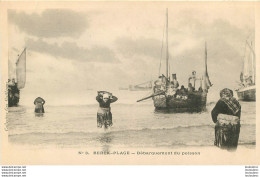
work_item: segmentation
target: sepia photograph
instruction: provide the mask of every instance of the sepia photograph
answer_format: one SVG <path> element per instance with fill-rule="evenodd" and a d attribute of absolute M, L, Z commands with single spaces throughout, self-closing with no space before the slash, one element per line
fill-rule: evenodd
<path fill-rule="evenodd" d="M 260 21 L 260 14 L 256 12 L 260 7 L 258 2 L 64 2 L 2 2 L 1 7 L 1 89 L 1 138 L 1 156 L 2 164 L 52 165 L 83 164 L 189 164 L 193 165 L 200 164 L 212 165 L 217 164 L 259 164 L 259 148 L 257 144 L 259 128 L 257 117 L 256 85 L 259 74 L 259 62 L 257 58 Z"/>

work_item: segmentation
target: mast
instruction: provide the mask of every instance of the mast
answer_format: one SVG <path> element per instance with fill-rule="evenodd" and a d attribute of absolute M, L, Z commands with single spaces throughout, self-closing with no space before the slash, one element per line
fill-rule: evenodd
<path fill-rule="evenodd" d="M 207 76 L 207 42 L 205 42 L 205 72 Z"/>
<path fill-rule="evenodd" d="M 168 80 L 168 57 L 169 59 L 168 50 L 168 7 L 166 10 L 166 77 Z"/>

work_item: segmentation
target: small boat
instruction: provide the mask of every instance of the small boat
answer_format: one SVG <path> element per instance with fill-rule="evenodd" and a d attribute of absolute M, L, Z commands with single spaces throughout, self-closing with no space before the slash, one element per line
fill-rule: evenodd
<path fill-rule="evenodd" d="M 151 98 L 153 99 L 154 106 L 156 110 L 165 110 L 173 112 L 199 112 L 203 111 L 206 107 L 208 89 L 213 85 L 210 82 L 207 70 L 207 47 L 205 42 L 205 68 L 203 76 L 199 79 L 200 81 L 200 86 L 199 90 L 195 90 L 190 92 L 185 92 L 185 88 L 183 88 L 183 93 L 181 89 L 172 89 L 168 69 L 169 71 L 168 59 L 169 61 L 168 42 L 168 9 L 166 15 L 166 71 L 165 75 L 159 76 L 160 79 L 158 80 L 160 84 L 154 85 L 153 90 L 153 94 L 145 98 L 141 99 L 136 102 L 139 102 Z"/>
<path fill-rule="evenodd" d="M 25 87 L 26 79 L 26 47 L 18 58 L 17 62 L 16 63 L 16 83 L 14 77 L 11 81 L 11 78 L 8 83 L 8 107 L 17 106 L 19 102 L 20 98 L 20 89 L 22 89 Z"/>
<path fill-rule="evenodd" d="M 128 88 L 126 87 L 119 87 L 119 90 L 128 90 Z"/>
<path fill-rule="evenodd" d="M 147 91 L 152 89 L 152 81 L 147 81 L 149 82 L 145 82 L 137 85 L 129 85 L 129 90 L 132 91 Z"/>
<path fill-rule="evenodd" d="M 243 72 L 241 72 L 240 77 L 240 82 L 239 84 L 240 86 L 241 87 L 236 90 L 237 94 L 239 100 L 244 101 L 256 101 L 256 95 L 255 76 L 255 54 L 252 43 L 250 45 L 247 40 L 246 42 L 245 55 L 243 61 Z"/>

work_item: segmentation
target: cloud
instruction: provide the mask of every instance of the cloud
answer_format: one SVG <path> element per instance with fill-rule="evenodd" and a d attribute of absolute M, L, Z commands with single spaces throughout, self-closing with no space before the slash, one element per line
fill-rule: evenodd
<path fill-rule="evenodd" d="M 77 45 L 77 43 L 73 42 L 63 42 L 60 46 L 56 43 L 52 44 L 50 44 L 42 40 L 37 40 L 29 39 L 26 41 L 26 45 L 29 50 L 35 51 L 41 53 L 45 53 L 51 55 L 55 57 L 61 57 L 65 58 L 79 61 L 84 62 L 106 62 L 113 63 L 118 61 L 113 51 L 110 49 L 104 46 L 95 46 L 90 49 L 84 48 Z"/>
<path fill-rule="evenodd" d="M 9 21 L 17 26 L 22 31 L 30 35 L 38 37 L 50 38 L 61 37 L 78 37 L 85 31 L 88 26 L 88 23 L 85 15 L 81 13 L 78 13 L 70 10 L 50 9 L 44 11 L 40 14 L 35 13 L 29 14 L 24 13 L 26 12 L 17 12 L 13 10 L 8 10 L 8 17 Z"/>
<path fill-rule="evenodd" d="M 133 39 L 129 37 L 121 37 L 116 40 L 116 43 L 115 41 L 118 50 L 123 56 L 127 57 L 131 57 L 135 55 L 142 55 L 151 57 L 156 58 L 160 58 L 161 52 L 161 43 L 159 40 L 151 38 L 146 38 L 142 37 L 138 39 Z"/>

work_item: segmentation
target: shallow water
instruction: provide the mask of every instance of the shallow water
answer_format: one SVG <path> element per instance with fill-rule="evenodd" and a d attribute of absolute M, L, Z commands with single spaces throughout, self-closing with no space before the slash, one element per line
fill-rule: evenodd
<path fill-rule="evenodd" d="M 118 102 L 112 104 L 113 126 L 107 130 L 97 128 L 96 117 L 96 113 L 98 105 L 95 101 L 95 92 L 89 93 L 92 102 L 82 105 L 64 105 L 62 106 L 52 105 L 46 99 L 45 114 L 35 114 L 33 105 L 29 102 L 21 102 L 20 106 L 10 108 L 7 115 L 8 123 L 9 142 L 14 144 L 38 146 L 43 147 L 47 146 L 66 147 L 93 147 L 105 149 L 120 147 L 126 148 L 129 147 L 162 147 L 173 148 L 195 146 L 213 146 L 214 136 L 214 124 L 211 119 L 210 113 L 215 104 L 213 99 L 208 98 L 207 111 L 200 113 L 164 113 L 155 111 L 151 100 L 141 103 L 136 103 L 136 100 L 150 93 L 147 92 L 139 92 L 119 91 L 117 94 L 119 98 Z M 248 146 L 254 146 L 256 142 L 255 109 L 255 102 L 240 102 L 242 106 L 241 129 L 239 141 L 239 145 Z"/>

